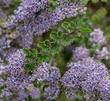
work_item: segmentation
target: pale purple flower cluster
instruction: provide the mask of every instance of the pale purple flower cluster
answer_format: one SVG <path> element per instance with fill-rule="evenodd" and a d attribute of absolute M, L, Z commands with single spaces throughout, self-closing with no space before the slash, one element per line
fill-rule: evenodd
<path fill-rule="evenodd" d="M 59 80 L 61 77 L 60 70 L 59 69 L 55 67 L 51 67 L 49 71 L 49 76 L 48 80 L 50 83 L 57 84 Z"/>
<path fill-rule="evenodd" d="M 22 74 L 20 73 L 23 73 L 24 70 L 22 69 L 24 69 L 23 66 L 23 65 L 25 61 L 25 55 L 22 50 L 18 49 L 15 49 L 15 50 L 8 52 L 7 57 L 6 58 L 9 64 L 7 66 L 6 70 L 9 76 L 10 75 L 14 75 L 12 76 L 16 75 L 15 76 Z"/>
<path fill-rule="evenodd" d="M 59 81 L 61 77 L 60 70 L 58 68 L 54 67 L 49 64 L 45 62 L 40 65 L 33 71 L 32 75 L 30 75 L 26 73 L 23 65 L 25 64 L 25 57 L 24 52 L 20 49 L 14 49 L 9 51 L 6 58 L 8 62 L 8 63 L 5 67 L 5 76 L 4 74 L 5 79 L 1 79 L 3 78 L 1 76 L 0 83 L 0 87 L 5 87 L 5 89 L 2 89 L 1 95 L 2 99 L 12 100 L 10 99 L 17 101 L 26 101 L 24 100 L 30 96 L 33 99 L 38 99 L 40 98 L 40 94 L 41 92 L 39 88 L 35 85 L 34 84 L 33 82 L 37 82 L 42 84 L 45 85 L 45 83 L 48 82 L 46 85 L 46 87 L 44 85 L 44 88 L 43 97 L 44 97 L 48 100 L 52 100 L 58 97 L 60 90 Z M 16 97 L 13 96 L 16 95 Z"/>
<path fill-rule="evenodd" d="M 109 51 L 107 47 L 105 46 L 107 42 L 106 41 L 106 37 L 105 39 L 104 32 L 99 28 L 95 29 L 94 30 L 94 31 L 90 33 L 90 40 L 92 43 L 93 47 L 96 47 L 98 45 L 99 46 L 96 50 L 95 56 L 94 57 L 99 60 L 107 59 L 105 60 L 109 59 Z"/>
<path fill-rule="evenodd" d="M 25 60 L 25 55 L 22 49 L 13 49 L 12 51 L 8 52 L 7 57 L 6 58 L 9 63 L 9 64 L 22 66 L 24 64 Z"/>
<path fill-rule="evenodd" d="M 34 69 L 31 80 L 34 81 L 35 79 L 39 81 L 40 82 L 47 81 L 51 83 L 53 83 L 58 82 L 61 76 L 60 74 L 60 70 L 56 67 L 49 66 L 51 65 L 45 62 L 43 63 L 39 66 L 38 65 L 38 69 L 37 67 L 35 71 Z"/>
<path fill-rule="evenodd" d="M 61 80 L 61 81 L 63 85 L 66 89 L 72 89 L 74 90 L 72 95 L 70 91 L 70 93 L 71 97 L 70 95 L 70 100 L 73 96 L 74 99 L 73 95 L 76 90 L 81 89 L 82 89 L 82 90 L 85 94 L 89 94 L 90 96 L 92 95 L 93 97 L 96 93 L 97 95 L 97 92 L 101 93 L 103 92 L 98 89 L 106 89 L 106 87 L 104 86 L 99 88 L 100 84 L 99 86 L 100 82 L 101 84 L 105 82 L 101 81 L 104 80 L 104 79 L 109 77 L 109 73 L 107 69 L 104 64 L 103 64 L 98 61 L 91 58 L 87 58 L 85 59 L 84 59 L 81 61 L 74 62 L 69 65 L 69 69 L 64 75 Z M 108 93 L 108 96 L 110 96 L 108 92 L 106 92 L 106 96 Z M 107 99 L 106 101 L 108 101 Z M 103 94 L 102 95 L 103 97 Z"/>
<path fill-rule="evenodd" d="M 53 67 L 47 63 L 43 62 L 45 63 L 43 63 L 35 70 L 34 70 L 31 80 L 34 81 L 35 81 L 36 78 L 37 80 L 38 81 L 42 83 L 44 83 L 48 82 L 48 88 L 47 86 L 44 90 L 44 92 L 43 96 L 48 100 L 52 100 L 57 98 L 60 92 L 59 81 L 61 77 L 60 70 L 58 68 L 54 67 Z"/>
<path fill-rule="evenodd" d="M 32 45 L 33 37 L 33 35 L 38 36 L 36 35 L 41 35 L 46 32 L 54 26 L 58 24 L 58 23 L 66 18 L 75 17 L 78 15 L 80 15 L 84 14 L 86 9 L 85 8 L 82 4 L 78 3 L 74 3 L 72 2 L 66 3 L 68 2 L 62 4 L 57 7 L 56 8 L 54 11 L 50 12 L 48 10 L 48 0 L 34 0 L 28 1 L 30 0 L 24 0 L 24 2 L 23 0 L 17 10 L 16 9 L 14 15 L 10 17 L 8 24 L 7 23 L 8 28 L 16 27 L 16 33 L 18 37 L 17 38 L 16 37 L 17 41 L 21 47 L 28 48 Z"/>
<path fill-rule="evenodd" d="M 43 15 L 39 15 L 37 19 L 36 18 L 34 22 L 35 26 L 33 27 L 34 35 L 41 35 L 45 32 L 47 31 L 52 27 L 58 24 L 58 22 L 64 20 L 65 18 L 76 17 L 78 15 L 82 15 L 85 11 L 85 7 L 84 9 L 83 5 L 75 3 L 65 3 L 64 5 L 60 6 L 57 7 L 52 13 L 48 12 L 49 13 L 45 12 L 44 13 Z M 47 23 L 49 24 L 46 24 Z"/>
<path fill-rule="evenodd" d="M 24 100 L 30 96 L 33 99 L 38 99 L 40 96 L 40 91 L 39 89 L 35 87 L 30 89 L 28 89 L 28 86 L 32 83 L 29 79 L 29 75 L 26 74 L 22 65 L 22 69 L 21 66 L 20 68 L 19 59 L 23 60 L 21 61 L 21 65 L 24 58 L 22 57 L 22 58 L 18 56 L 20 56 L 24 55 L 23 54 L 22 50 L 19 50 L 19 49 L 15 51 L 11 54 L 10 53 L 10 58 L 12 58 L 16 60 L 16 61 L 13 62 L 15 63 L 11 63 L 13 61 L 11 61 L 10 60 L 10 64 L 7 65 L 6 71 L 7 75 L 7 77 L 5 77 L 5 81 L 1 79 L 1 83 L 0 81 L 1 85 L 0 86 L 2 86 L 6 88 L 6 89 L 7 90 L 3 89 L 0 96 L 1 96 L 3 100 L 4 98 L 10 101 L 12 99 L 14 101 L 26 101 Z M 12 66 L 11 68 L 9 67 L 8 67 L 8 65 L 13 65 Z M 16 97 L 13 96 L 16 95 Z M 8 59 L 9 61 L 9 58 Z"/>
<path fill-rule="evenodd" d="M 14 99 L 13 96 L 13 94 L 18 93 L 18 95 L 20 95 L 19 94 L 21 90 L 21 89 L 25 89 L 26 86 L 30 84 L 29 78 L 27 74 L 26 75 L 23 67 L 23 65 L 25 61 L 25 56 L 22 50 L 18 49 L 16 49 L 8 53 L 8 55 L 6 59 L 7 59 L 8 63 L 5 67 L 4 70 L 5 68 L 5 76 L 4 74 L 5 79 L 3 87 L 4 87 L 6 88 L 2 90 L 1 95 L 4 100 L 4 97 L 8 100 L 12 99 L 10 98 Z M 22 101 L 23 99 L 22 100 L 16 100 L 18 101 Z M 20 99 L 21 99 L 19 96 L 18 97 Z"/>
<path fill-rule="evenodd" d="M 85 48 L 87 47 L 81 46 L 80 47 L 76 47 L 74 51 L 73 49 L 73 55 L 74 61 L 77 61 L 82 60 L 89 57 L 89 49 Z"/>
<path fill-rule="evenodd" d="M 103 31 L 99 28 L 95 29 L 94 30 L 94 31 L 90 33 L 90 41 L 94 44 L 96 44 L 101 45 L 101 46 L 106 44 L 106 41 Z"/>
<path fill-rule="evenodd" d="M 1 64 L 0 62 L 0 75 L 3 75 L 1 74 L 5 72 L 5 70 L 6 66 L 3 64 L 3 60 Z"/>
<path fill-rule="evenodd" d="M 14 15 L 12 17 L 11 15 L 11 19 L 10 17 L 12 23 L 20 22 L 24 20 L 30 19 L 36 16 L 36 13 L 40 11 L 46 7 L 48 2 L 48 0 L 30 0 L 32 1 L 28 0 L 22 0 L 22 1 L 19 7 L 14 11 Z"/>

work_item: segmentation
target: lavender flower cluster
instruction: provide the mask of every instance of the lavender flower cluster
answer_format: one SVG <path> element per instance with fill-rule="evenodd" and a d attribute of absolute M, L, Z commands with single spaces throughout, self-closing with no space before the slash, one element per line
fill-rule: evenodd
<path fill-rule="evenodd" d="M 104 37 L 103 32 L 99 27 L 98 29 L 94 29 L 94 31 L 90 33 L 90 38 L 89 39 L 92 44 L 92 48 L 96 47 L 97 45 L 100 47 L 97 48 L 95 53 L 93 57 L 96 59 L 101 60 L 105 59 L 105 60 L 109 59 L 110 55 L 109 53 L 109 49 L 107 48 L 106 43 L 107 43 L 106 40 L 105 35 Z M 73 60 L 75 61 L 82 60 L 86 58 L 90 57 L 90 49 L 83 45 L 84 46 L 75 47 L 75 49 L 73 51 Z"/>
<path fill-rule="evenodd" d="M 106 40 L 103 34 L 103 31 L 99 28 L 95 29 L 94 30 L 94 31 L 90 33 L 90 41 L 95 44 L 104 45 L 106 42 Z"/>
<path fill-rule="evenodd" d="M 89 96 L 85 99 L 90 99 L 86 101 L 89 101 L 91 99 L 91 95 L 93 97 L 96 97 L 97 93 L 98 93 L 101 95 L 98 97 L 102 99 L 102 101 L 109 101 L 110 97 L 109 99 L 110 93 L 109 82 L 109 78 L 110 76 L 108 71 L 104 64 L 103 64 L 96 60 L 91 58 L 86 58 L 81 61 L 79 60 L 80 61 L 70 63 L 68 67 L 69 69 L 64 75 L 61 80 L 62 84 L 63 84 L 67 91 L 66 90 L 67 97 L 69 97 L 71 99 L 77 98 L 75 96 L 77 91 L 79 90 L 77 89 L 82 89 L 83 92 L 87 95 Z M 105 84 L 106 86 L 106 87 L 104 86 Z M 97 98 L 93 98 L 95 99 Z"/>
<path fill-rule="evenodd" d="M 58 97 L 59 93 L 60 93 L 60 89 L 59 82 L 61 75 L 60 76 L 60 71 L 57 67 L 53 67 L 47 63 L 43 63 L 36 68 L 35 69 L 32 74 L 32 75 L 26 73 L 25 69 L 24 68 L 25 61 L 26 61 L 24 52 L 20 49 L 13 49 L 13 51 L 8 52 L 7 56 L 6 57 L 8 64 L 6 65 L 1 65 L 5 67 L 1 70 L 0 76 L 1 74 L 0 81 L 0 87 L 2 87 L 2 90 L 0 95 L 0 99 L 4 100 L 7 99 L 8 101 L 12 100 L 13 101 L 25 101 L 29 96 L 33 99 L 39 99 L 41 97 L 41 93 L 40 88 L 33 83 L 34 82 L 36 82 L 37 85 L 38 81 L 40 84 L 40 82 L 45 84 L 47 81 L 46 87 L 44 87 L 44 92 L 43 97 L 47 99 L 48 100 L 52 100 Z M 48 87 L 47 85 L 48 83 Z"/>
<path fill-rule="evenodd" d="M 104 36 L 104 32 L 99 28 L 95 29 L 94 30 L 91 34 L 90 32 L 90 41 L 92 42 L 93 46 L 93 47 L 97 45 L 100 47 L 96 50 L 95 58 L 99 60 L 107 59 L 105 60 L 109 59 L 110 53 L 109 55 L 109 50 L 106 45 L 107 41 L 106 43 L 106 37 Z"/>
<path fill-rule="evenodd" d="M 47 100 L 51 100 L 55 99 L 59 96 L 60 92 L 60 88 L 59 83 L 61 77 L 60 70 L 56 67 L 51 67 L 51 65 L 47 63 L 44 62 L 43 64 L 42 62 L 42 66 L 41 64 L 37 69 L 33 71 L 33 76 L 32 74 L 31 80 L 33 81 L 37 80 L 39 82 L 48 82 L 48 88 L 47 86 L 44 90 L 44 95 L 43 93 L 45 99 L 46 98 Z"/>
<path fill-rule="evenodd" d="M 100 28 L 96 29 L 92 32 L 90 33 L 90 37 L 89 39 L 92 45 L 92 47 L 96 47 L 94 46 L 98 45 L 100 46 L 96 49 L 96 53 L 91 57 L 90 53 L 90 49 L 83 45 L 83 46 L 76 47 L 73 51 L 73 55 L 72 62 L 68 64 L 68 70 L 63 76 L 61 80 L 62 83 L 65 89 L 65 93 L 68 99 L 72 99 L 72 100 L 77 98 L 77 93 L 79 90 L 83 92 L 85 94 L 84 98 L 85 96 L 86 101 L 109 101 L 110 99 L 110 93 L 109 82 L 110 76 L 109 72 L 104 64 L 100 62 L 101 60 L 105 59 L 109 59 L 109 52 L 107 47 L 106 46 L 106 40 Z"/>
<path fill-rule="evenodd" d="M 77 3 L 73 2 L 64 3 L 58 6 L 54 11 L 50 12 L 48 9 L 48 0 L 34 0 L 28 1 L 30 0 L 25 0 L 23 1 L 22 1 L 19 7 L 14 11 L 14 15 L 12 16 L 10 16 L 10 18 L 7 24 L 7 26 L 10 30 L 11 29 L 15 27 L 16 27 L 16 39 L 20 46 L 24 47 L 25 48 L 29 48 L 32 44 L 33 39 L 33 35 L 36 36 L 41 35 L 46 32 L 54 26 L 58 24 L 58 23 L 66 18 L 75 17 L 78 15 L 80 15 L 84 14 L 86 9 L 85 8 L 81 3 Z M 60 0 L 59 2 L 61 2 Z"/>

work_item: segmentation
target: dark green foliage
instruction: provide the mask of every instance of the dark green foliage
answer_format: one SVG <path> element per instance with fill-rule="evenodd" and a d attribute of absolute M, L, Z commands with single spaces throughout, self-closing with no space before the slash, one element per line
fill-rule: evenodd
<path fill-rule="evenodd" d="M 75 43 L 79 45 L 81 44 L 85 44 L 88 43 L 88 33 L 90 33 L 92 31 L 90 27 L 89 20 L 85 17 L 87 16 L 83 16 L 82 18 L 80 17 L 68 19 L 66 19 L 60 23 L 55 27 L 47 33 L 47 35 L 42 38 L 42 39 L 38 41 L 35 48 L 33 49 L 24 49 L 27 57 L 27 61 L 26 68 L 28 72 L 32 71 L 35 66 L 45 61 L 46 62 L 52 62 L 50 61 L 54 59 L 52 58 L 54 58 L 64 50 L 64 48 L 72 44 L 73 43 Z"/>

